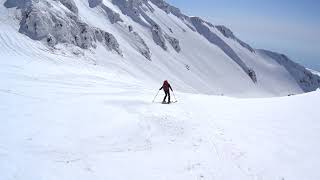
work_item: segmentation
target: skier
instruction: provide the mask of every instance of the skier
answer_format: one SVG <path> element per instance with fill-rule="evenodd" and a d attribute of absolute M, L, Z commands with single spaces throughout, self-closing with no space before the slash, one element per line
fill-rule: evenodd
<path fill-rule="evenodd" d="M 171 86 L 167 80 L 166 79 L 163 83 L 163 86 L 158 90 L 162 90 L 163 89 L 165 93 L 165 96 L 162 103 L 164 104 L 166 103 L 166 99 L 168 96 L 168 105 L 170 102 L 170 88 L 172 92 L 173 91 Z"/>

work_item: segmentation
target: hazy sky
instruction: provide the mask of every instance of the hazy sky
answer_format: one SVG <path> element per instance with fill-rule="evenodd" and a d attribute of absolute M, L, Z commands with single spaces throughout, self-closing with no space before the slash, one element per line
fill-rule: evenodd
<path fill-rule="evenodd" d="M 241 39 L 247 42 L 255 48 L 262 48 L 275 51 L 286 54 L 292 59 L 298 62 L 302 63 L 306 66 L 311 67 L 320 71 L 320 0 L 232 0 L 168 0 L 166 1 L 176 6 L 188 15 L 199 16 L 215 24 L 222 24 L 228 27 Z"/>

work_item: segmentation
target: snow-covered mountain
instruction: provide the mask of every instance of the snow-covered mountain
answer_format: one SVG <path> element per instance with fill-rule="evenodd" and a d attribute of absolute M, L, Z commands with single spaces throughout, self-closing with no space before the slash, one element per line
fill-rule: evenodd
<path fill-rule="evenodd" d="M 0 0 L 0 180 L 151 180 L 264 180 L 319 180 L 320 128 L 319 114 L 316 108 L 320 106 L 320 90 L 290 97 L 286 95 L 311 91 L 319 87 L 319 73 L 305 68 L 291 61 L 284 55 L 264 50 L 257 50 L 240 40 L 227 27 L 214 25 L 199 18 L 186 16 L 178 9 L 160 0 L 29 0 Z M 169 79 L 174 89 L 173 99 L 179 102 L 166 105 L 161 104 L 163 91 L 152 101 L 164 79 Z M 242 97 L 273 97 L 269 98 L 240 98 L 221 96 L 221 94 Z"/>
<path fill-rule="evenodd" d="M 55 59 L 68 54 L 74 58 L 88 60 L 87 62 L 101 66 L 108 66 L 114 70 L 124 71 L 146 84 L 156 84 L 167 78 L 173 83 L 176 89 L 186 92 L 194 92 L 210 94 L 222 94 L 232 96 L 252 97 L 283 96 L 316 90 L 320 85 L 320 78 L 294 62 L 284 55 L 263 50 L 257 50 L 236 37 L 233 32 L 224 26 L 212 24 L 198 17 L 190 17 L 182 13 L 178 8 L 174 7 L 162 0 L 1 0 L 1 37 L 7 37 L 9 42 L 14 42 L 23 46 L 23 44 L 41 42 L 42 46 L 34 48 L 35 45 L 19 49 L 20 54 L 36 53 L 45 57 L 49 54 L 56 55 Z M 17 37 L 22 35 L 28 37 L 19 42 Z M 1 41 L 2 46 L 8 46 L 7 42 Z"/>

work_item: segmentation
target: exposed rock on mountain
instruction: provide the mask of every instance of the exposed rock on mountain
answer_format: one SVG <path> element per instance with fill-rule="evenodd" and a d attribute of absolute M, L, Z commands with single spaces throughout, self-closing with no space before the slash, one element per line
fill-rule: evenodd
<path fill-rule="evenodd" d="M 22 14 L 22 19 L 20 23 L 20 32 L 25 34 L 31 38 L 37 40 L 45 40 L 49 46 L 53 46 L 59 43 L 66 43 L 73 44 L 80 47 L 80 48 L 87 49 L 91 47 L 95 47 L 96 41 L 100 42 L 108 48 L 108 49 L 116 51 L 119 55 L 121 52 L 120 47 L 117 41 L 113 35 L 98 28 L 92 27 L 85 23 L 80 20 L 78 16 L 73 13 L 78 11 L 73 1 L 62 1 L 64 5 L 65 5 L 73 12 L 68 12 L 60 9 L 58 10 L 53 8 L 52 4 L 45 0 L 37 2 L 34 2 L 27 4 L 21 8 Z"/>

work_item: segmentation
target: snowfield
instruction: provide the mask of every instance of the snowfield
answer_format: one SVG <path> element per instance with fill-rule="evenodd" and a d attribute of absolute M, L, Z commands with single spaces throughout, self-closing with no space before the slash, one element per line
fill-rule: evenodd
<path fill-rule="evenodd" d="M 314 180 L 320 180 L 319 168 L 320 164 L 320 116 L 317 110 L 320 105 L 320 91 L 299 94 L 317 88 L 319 76 L 290 61 L 286 56 L 268 51 L 252 49 L 222 26 L 217 29 L 199 18 L 185 16 L 173 7 L 161 4 L 162 0 L 151 0 L 155 3 L 144 4 L 139 8 L 155 10 L 145 12 L 137 19 L 133 19 L 132 9 L 113 3 L 125 1 L 74 0 L 44 1 L 0 0 L 0 176 L 0 180 L 134 180 Z M 50 29 L 41 29 L 56 34 L 50 35 L 50 39 L 36 39 L 39 31 L 28 27 L 39 19 L 24 20 L 24 29 L 20 29 L 22 15 L 20 6 L 22 2 L 33 2 L 37 8 L 44 7 L 43 13 L 51 13 L 52 17 L 67 13 L 78 14 L 71 18 L 67 16 L 59 20 L 63 24 L 65 19 L 71 22 L 74 32 L 65 31 L 66 34 L 54 32 Z M 152 101 L 164 79 L 168 79 L 175 91 L 176 103 L 165 105 L 160 103 L 163 96 L 161 91 L 154 104 Z M 245 71 L 252 67 L 258 78 L 257 84 Z M 190 24 L 189 18 L 193 19 L 199 31 L 209 33 L 202 35 L 192 30 L 195 24 Z M 72 40 L 71 35 L 78 36 L 80 26 L 84 33 L 77 42 Z M 132 25 L 133 29 L 137 34 L 127 31 L 128 25 Z M 210 41 L 223 43 L 223 47 L 210 43 Z M 98 34 L 92 34 L 91 29 L 98 30 Z M 116 37 L 108 39 L 107 32 Z M 133 5 L 139 1 L 130 1 Z M 98 39 L 102 34 L 105 39 Z"/>
<path fill-rule="evenodd" d="M 0 110 L 0 164 L 1 180 L 68 179 L 88 180 L 93 179 L 138 179 L 191 179 L 227 180 L 234 179 L 261 179 L 318 180 L 320 176 L 318 171 L 320 147 L 319 143 L 320 131 L 319 112 L 314 109 L 320 106 L 320 91 L 307 94 L 280 98 L 250 99 L 241 99 L 219 96 L 182 93 L 176 92 L 178 103 L 167 105 L 151 103 L 157 88 L 146 87 L 138 81 L 115 72 L 106 72 L 104 68 L 100 69 L 94 66 L 79 62 L 72 66 L 26 58 L 17 60 L 15 56 L 7 56 L 8 62 L 1 62 L 0 71 L 1 75 L 0 96 L 1 101 Z M 162 94 L 155 100 L 161 103 Z"/>

